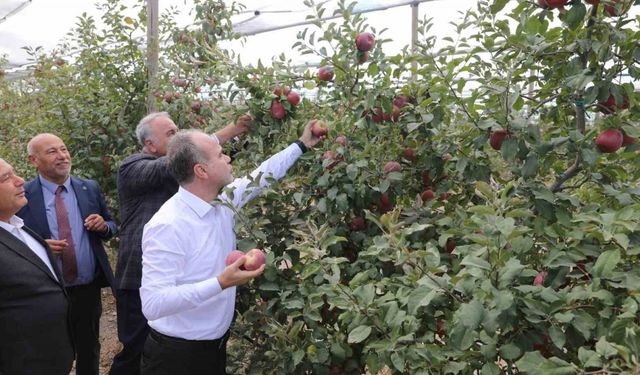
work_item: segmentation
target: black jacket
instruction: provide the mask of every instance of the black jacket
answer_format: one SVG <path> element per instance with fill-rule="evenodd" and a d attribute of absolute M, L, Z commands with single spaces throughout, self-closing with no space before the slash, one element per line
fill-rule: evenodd
<path fill-rule="evenodd" d="M 68 301 L 62 283 L 62 277 L 57 267 L 53 267 L 57 280 L 43 261 L 21 241 L 4 229 L 0 227 L 0 375 L 67 375 L 71 370 L 74 354 L 68 319 Z M 41 243 L 47 251 L 51 265 L 55 264 L 52 254 L 43 239 L 26 227 L 22 228 Z"/>

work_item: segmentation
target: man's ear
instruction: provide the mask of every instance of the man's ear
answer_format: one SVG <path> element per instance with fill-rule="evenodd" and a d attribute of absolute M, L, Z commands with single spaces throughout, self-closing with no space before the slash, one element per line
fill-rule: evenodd
<path fill-rule="evenodd" d="M 155 153 L 157 150 L 152 140 L 148 139 L 146 139 L 144 143 L 145 144 L 144 147 L 151 153 Z"/>
<path fill-rule="evenodd" d="M 203 167 L 202 164 L 197 164 L 196 162 L 193 167 L 193 173 L 195 177 L 202 179 L 206 176 L 207 173 Z"/>
<path fill-rule="evenodd" d="M 28 155 L 28 159 L 32 165 L 34 165 L 36 167 L 38 166 L 37 162 L 37 158 L 33 155 Z"/>

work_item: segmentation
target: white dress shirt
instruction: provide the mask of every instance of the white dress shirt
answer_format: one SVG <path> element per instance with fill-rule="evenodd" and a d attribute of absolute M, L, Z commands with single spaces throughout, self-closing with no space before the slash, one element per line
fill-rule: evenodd
<path fill-rule="evenodd" d="M 9 223 L 0 220 L 0 227 L 8 231 L 22 242 L 32 251 L 38 256 L 49 269 L 56 280 L 58 280 L 54 271 L 46 250 L 44 246 L 23 229 L 24 221 L 19 217 L 14 215 L 10 219 Z"/>
<path fill-rule="evenodd" d="M 222 291 L 217 276 L 225 269 L 225 257 L 237 247 L 234 229 L 234 211 L 240 208 L 267 186 L 271 177 L 278 181 L 303 153 L 298 145 L 293 144 L 264 162 L 248 177 L 236 179 L 229 185 L 232 194 L 221 193 L 219 197 L 221 202 L 209 203 L 180 187 L 178 192 L 166 202 L 144 227 L 142 242 L 142 258 L 143 272 L 140 292 L 143 312 L 150 327 L 165 335 L 190 340 L 212 340 L 222 337 L 230 327 L 235 307 L 235 286 Z M 260 175 L 259 184 L 251 183 Z"/>

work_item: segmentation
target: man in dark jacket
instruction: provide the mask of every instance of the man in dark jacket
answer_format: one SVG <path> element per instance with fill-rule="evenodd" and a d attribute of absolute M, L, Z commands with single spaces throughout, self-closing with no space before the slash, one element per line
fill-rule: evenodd
<path fill-rule="evenodd" d="M 142 313 L 139 290 L 142 276 L 142 253 L 141 246 L 143 227 L 166 201 L 178 191 L 178 184 L 168 169 L 166 154 L 169 141 L 177 132 L 177 127 L 165 111 L 147 115 L 141 120 L 136 129 L 136 135 L 142 147 L 142 152 L 130 156 L 123 161 L 119 168 L 117 180 L 121 220 L 120 241 L 116 271 L 116 296 L 119 339 L 124 348 L 115 356 L 109 375 L 140 375 L 141 355 L 149 329 L 147 321 Z M 223 144 L 230 139 L 242 134 L 250 128 L 252 118 L 248 115 L 242 115 L 236 122 L 228 125 L 211 136 L 218 144 Z"/>
<path fill-rule="evenodd" d="M 16 175 L 11 165 L 0 158 L 0 375 L 68 375 L 72 367 L 74 355 L 68 319 L 68 302 L 63 286 L 63 277 L 56 266 L 54 258 L 47 244 L 40 236 L 24 225 L 23 221 L 15 215 L 27 202 L 24 191 L 24 180 Z"/>
<path fill-rule="evenodd" d="M 115 234 L 116 226 L 107 208 L 98 184 L 94 181 L 70 176 L 71 156 L 64 142 L 57 136 L 45 133 L 35 136 L 28 144 L 29 161 L 36 167 L 38 175 L 26 184 L 24 190 L 29 203 L 16 214 L 23 219 L 25 224 L 45 239 L 54 253 L 58 255 L 57 264 L 62 270 L 65 286 L 71 305 L 70 315 L 72 332 L 76 346 L 76 375 L 98 375 L 100 355 L 99 326 L 102 311 L 101 288 L 113 285 L 113 275 L 103 243 Z"/>

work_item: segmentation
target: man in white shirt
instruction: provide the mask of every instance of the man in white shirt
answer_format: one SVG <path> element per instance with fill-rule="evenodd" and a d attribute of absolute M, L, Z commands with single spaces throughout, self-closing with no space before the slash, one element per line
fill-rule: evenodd
<path fill-rule="evenodd" d="M 143 270 L 141 290 L 142 309 L 151 329 L 143 350 L 142 375 L 179 375 L 183 374 L 212 375 L 226 374 L 226 342 L 235 307 L 235 286 L 248 282 L 262 273 L 264 266 L 255 271 L 241 271 L 245 257 L 225 268 L 225 257 L 237 247 L 234 229 L 234 213 L 266 187 L 271 179 L 279 180 L 302 154 L 322 140 L 311 133 L 312 120 L 306 127 L 300 139 L 264 162 L 248 177 L 233 180 L 230 158 L 223 154 L 221 147 L 209 136 L 199 131 L 185 131 L 174 136 L 168 147 L 169 168 L 180 185 L 178 192 L 166 202 L 145 226 L 142 241 L 142 255 Z M 221 192 L 228 184 L 232 195 Z"/>

